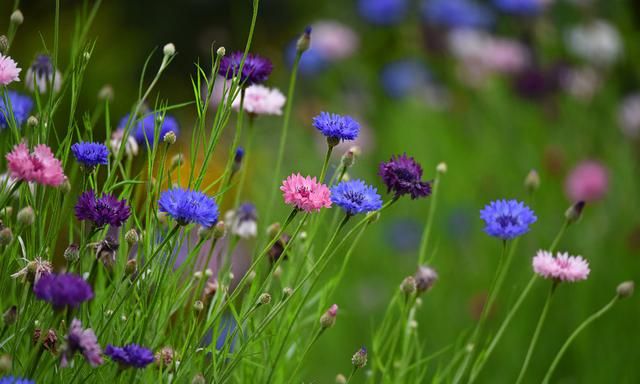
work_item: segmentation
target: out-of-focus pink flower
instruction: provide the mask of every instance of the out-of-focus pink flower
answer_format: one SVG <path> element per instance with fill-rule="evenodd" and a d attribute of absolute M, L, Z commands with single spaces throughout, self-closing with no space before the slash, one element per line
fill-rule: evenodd
<path fill-rule="evenodd" d="M 112 134 L 110 141 L 110 147 L 115 156 L 117 155 L 124 140 L 124 128 L 117 128 Z M 137 142 L 133 136 L 129 135 L 126 140 L 125 145 L 125 155 L 128 157 L 132 157 L 136 156 L 139 152 L 139 147 Z"/>
<path fill-rule="evenodd" d="M 21 72 L 21 68 L 18 68 L 16 63 L 11 57 L 0 54 L 0 84 L 7 85 L 15 81 L 19 81 L 19 73 Z"/>
<path fill-rule="evenodd" d="M 313 23 L 312 27 L 312 31 L 311 47 L 315 50 L 322 53 L 323 57 L 328 60 L 339 60 L 344 59 L 352 55 L 358 47 L 359 43 L 358 37 L 352 29 L 345 25 L 336 21 L 330 20 L 324 20 Z"/>
<path fill-rule="evenodd" d="M 318 211 L 322 208 L 328 208 L 331 206 L 330 191 L 327 186 L 318 182 L 315 177 L 311 178 L 310 176 L 302 177 L 299 173 L 291 175 L 284 180 L 280 189 L 283 193 L 285 204 L 292 205 L 301 210 L 308 212 Z"/>
<path fill-rule="evenodd" d="M 250 114 L 261 115 L 282 115 L 282 109 L 286 101 L 286 97 L 276 88 L 270 88 L 260 85 L 252 85 L 246 88 L 243 105 L 243 110 Z M 233 102 L 232 107 L 237 111 L 240 109 L 240 95 Z"/>
<path fill-rule="evenodd" d="M 603 198 L 607 191 L 608 187 L 608 171 L 604 165 L 596 161 L 583 161 L 571 170 L 565 182 L 565 192 L 572 202 L 583 201 L 594 201 Z"/>
<path fill-rule="evenodd" d="M 61 162 L 55 158 L 51 150 L 48 146 L 41 144 L 35 147 L 31 154 L 27 146 L 24 142 L 15 146 L 13 150 L 6 155 L 8 166 L 11 176 L 19 180 L 30 182 L 35 182 L 43 185 L 58 186 L 62 184 L 66 179 L 62 167 Z"/>
<path fill-rule="evenodd" d="M 502 73 L 512 73 L 517 72 L 525 68 L 530 63 L 530 54 L 526 47 L 517 41 L 493 36 L 485 32 L 466 29 L 458 29 L 450 32 L 448 36 L 448 43 L 449 49 L 454 56 L 475 72 L 482 71 L 490 71 Z"/>
<path fill-rule="evenodd" d="M 484 65 L 488 68 L 497 72 L 506 73 L 512 73 L 517 72 L 525 68 L 529 63 L 529 53 L 525 46 L 514 40 L 498 38 L 493 38 L 489 40 L 481 58 Z"/>
<path fill-rule="evenodd" d="M 602 83 L 599 75 L 592 67 L 584 67 L 582 68 L 570 69 L 562 74 L 560 79 L 562 87 L 571 95 L 576 98 L 582 100 L 587 101 L 591 100 Z"/>
<path fill-rule="evenodd" d="M 627 136 L 633 138 L 640 137 L 640 93 L 634 93 L 624 99 L 618 109 L 618 122 L 623 133 Z"/>
<path fill-rule="evenodd" d="M 545 278 L 549 278 L 561 281 L 573 282 L 587 279 L 590 272 L 588 262 L 580 256 L 571 256 L 567 253 L 558 253 L 555 258 L 549 251 L 540 250 L 533 259 L 532 265 L 535 273 Z"/>

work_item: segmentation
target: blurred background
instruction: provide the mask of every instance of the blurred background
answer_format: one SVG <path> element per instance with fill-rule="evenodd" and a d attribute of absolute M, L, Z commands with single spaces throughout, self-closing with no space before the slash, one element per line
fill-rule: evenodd
<path fill-rule="evenodd" d="M 311 125 L 311 118 L 323 110 L 352 115 L 364 126 L 357 143 L 363 151 L 349 175 L 383 187 L 376 175 L 378 163 L 405 151 L 423 164 L 427 180 L 434 177 L 436 164 L 445 160 L 449 170 L 442 180 L 431 249 L 441 279 L 426 297 L 418 318 L 420 331 L 431 352 L 455 342 L 461 331 L 471 328 L 479 313 L 499 256 L 501 243 L 483 234 L 478 211 L 491 200 L 505 197 L 526 200 L 539 217 L 530 234 L 523 237 L 506 285 L 488 323 L 493 331 L 530 277 L 532 256 L 538 249 L 548 247 L 563 222 L 565 209 L 576 200 L 588 200 L 583 219 L 569 230 L 559 248 L 588 258 L 593 272 L 587 281 L 560 287 L 529 370 L 531 382 L 538 382 L 569 333 L 585 318 L 611 298 L 619 281 L 639 278 L 640 253 L 640 3 L 632 1 L 558 0 L 261 0 L 252 52 L 271 58 L 275 71 L 266 85 L 286 90 L 295 41 L 306 25 L 313 25 L 312 47 L 303 57 L 283 173 L 318 174 L 325 146 Z M 251 17 L 251 0 L 110 0 L 103 3 L 91 33 L 97 44 L 84 82 L 80 113 L 93 111 L 99 90 L 108 83 L 113 87 L 112 119 L 127 114 L 136 98 L 138 83 L 145 60 L 155 48 L 158 63 L 164 43 L 173 42 L 179 53 L 158 86 L 158 95 L 173 105 L 194 99 L 190 79 L 195 73 L 194 62 L 210 69 L 211 50 L 223 45 L 228 51 L 243 50 Z M 324 384 L 350 369 L 350 356 L 361 345 L 367 344 L 400 280 L 415 271 L 417 252 L 429 200 L 402 200 L 366 233 L 334 301 L 340 305 L 338 325 L 320 339 L 308 360 L 309 376 Z M 638 357 L 640 308 L 636 297 L 620 303 L 574 342 L 554 375 L 558 383 L 640 383 Z M 547 292 L 547 284 L 538 283 L 485 369 L 482 382 L 509 383 L 516 376 Z M 51 49 L 55 6 L 52 1 L 30 1 L 20 5 L 25 17 L 12 48 L 12 55 L 24 68 L 37 54 Z M 262 208 L 269 198 L 273 164 L 281 127 L 281 117 L 261 117 L 257 122 L 257 144 L 249 169 L 248 197 Z M 61 6 L 61 50 L 68 52 L 74 17 L 82 2 L 67 0 Z M 195 110 L 189 105 L 174 112 L 185 133 L 193 125 Z M 542 184 L 531 198 L 522 183 L 532 169 L 538 171 Z M 0 27 L 6 28 L 12 7 L 7 0 L 0 5 Z M 188 153 L 188 139 L 182 140 L 175 149 Z M 67 54 L 58 58 L 61 69 L 70 62 Z M 336 160 L 350 146 L 342 144 L 335 152 Z M 224 141 L 217 154 L 221 162 L 226 157 Z M 278 205 L 278 218 L 287 214 L 285 205 Z M 218 177 L 220 169 L 213 166 L 210 177 Z"/>

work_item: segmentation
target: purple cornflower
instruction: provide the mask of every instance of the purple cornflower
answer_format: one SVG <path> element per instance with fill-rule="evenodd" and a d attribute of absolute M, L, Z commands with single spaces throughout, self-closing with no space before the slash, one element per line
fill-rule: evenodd
<path fill-rule="evenodd" d="M 399 197 L 406 194 L 410 194 L 413 199 L 429 196 L 431 193 L 431 186 L 429 182 L 425 182 L 421 180 L 423 171 L 420 165 L 413 158 L 405 154 L 397 156 L 392 156 L 390 161 L 381 163 L 379 169 L 379 173 L 389 192 L 394 192 L 396 197 Z"/>
<path fill-rule="evenodd" d="M 154 146 L 156 135 L 156 130 L 159 130 L 158 138 L 161 142 L 168 132 L 173 132 L 177 136 L 179 133 L 179 125 L 176 119 L 172 116 L 167 114 L 163 115 L 156 112 L 154 113 L 148 113 L 138 121 L 135 124 L 132 128 L 131 133 L 136 142 L 146 148 L 147 141 L 150 149 Z M 118 128 L 125 128 L 129 118 L 129 113 L 121 119 Z"/>
<path fill-rule="evenodd" d="M 486 28 L 493 24 L 494 17 L 490 11 L 482 5 L 472 0 L 424 0 L 422 4 L 422 12 L 424 20 L 431 25 L 449 28 Z"/>
<path fill-rule="evenodd" d="M 343 140 L 353 140 L 357 138 L 360 130 L 360 126 L 358 122 L 349 116 L 336 114 L 325 112 L 321 112 L 320 114 L 313 118 L 313 126 L 321 132 L 328 140 L 336 142 L 336 143 Z"/>
<path fill-rule="evenodd" d="M 28 118 L 34 106 L 33 100 L 29 96 L 10 90 L 6 92 L 6 93 L 16 124 L 19 127 L 23 125 Z M 4 98 L 0 96 L 0 130 L 8 128 L 10 119 L 10 115 L 6 115 L 8 109 L 7 109 Z"/>
<path fill-rule="evenodd" d="M 0 384 L 35 384 L 35 381 L 28 379 L 18 377 L 10 376 L 4 376 L 0 378 Z"/>
<path fill-rule="evenodd" d="M 79 163 L 88 169 L 92 169 L 99 165 L 104 165 L 108 164 L 109 151 L 106 145 L 101 143 L 87 142 L 80 142 L 72 145 L 71 150 Z"/>
<path fill-rule="evenodd" d="M 33 92 L 37 89 L 40 93 L 44 93 L 51 88 L 56 93 L 60 90 L 62 81 L 62 74 L 54 68 L 52 60 L 50 56 L 45 54 L 38 54 L 27 71 L 25 79 L 25 84 L 27 88 Z"/>
<path fill-rule="evenodd" d="M 65 368 L 68 364 L 68 361 L 73 358 L 73 355 L 77 352 L 81 353 L 85 359 L 91 366 L 95 367 L 103 363 L 101 346 L 98 343 L 96 335 L 92 329 L 83 329 L 80 320 L 74 318 L 71 323 L 66 339 L 67 342 L 61 354 L 61 367 Z"/>
<path fill-rule="evenodd" d="M 408 0 L 358 0 L 358 11 L 362 18 L 373 24 L 386 26 L 396 24 L 402 21 L 406 16 L 408 8 Z"/>
<path fill-rule="evenodd" d="M 348 216 L 379 210 L 383 204 L 380 196 L 375 188 L 367 185 L 362 180 L 351 180 L 349 181 L 344 181 L 335 186 L 331 190 L 331 199 L 334 204 L 341 207 L 345 211 Z"/>
<path fill-rule="evenodd" d="M 82 221 L 86 220 L 91 221 L 98 229 L 108 224 L 114 227 L 119 227 L 129 218 L 131 211 L 125 199 L 119 200 L 114 196 L 110 194 L 104 194 L 98 198 L 92 189 L 81 194 L 75 207 L 75 214 L 78 220 Z"/>
<path fill-rule="evenodd" d="M 237 209 L 226 213 L 224 220 L 230 229 L 231 233 L 245 239 L 257 236 L 257 211 L 254 204 L 247 202 L 240 205 Z"/>
<path fill-rule="evenodd" d="M 240 77 L 240 81 L 243 87 L 246 87 L 253 84 L 259 84 L 265 82 L 269 76 L 273 68 L 271 61 L 258 55 L 251 54 L 247 54 L 242 69 Z M 244 53 L 239 51 L 230 54 L 222 58 L 218 72 L 218 74 L 230 80 L 234 78 L 238 74 Z"/>
<path fill-rule="evenodd" d="M 186 225 L 194 222 L 208 228 L 213 226 L 217 222 L 219 215 L 218 207 L 214 199 L 199 191 L 186 190 L 182 188 L 177 187 L 168 190 L 162 193 L 159 200 L 159 210 L 166 213 L 178 222 L 179 225 Z"/>
<path fill-rule="evenodd" d="M 537 219 L 532 210 L 523 203 L 515 200 L 504 200 L 493 201 L 480 212 L 480 217 L 485 223 L 485 232 L 491 236 L 506 240 L 521 236 L 529 231 L 529 226 L 534 223 Z"/>
<path fill-rule="evenodd" d="M 123 347 L 116 347 L 112 345 L 107 345 L 105 352 L 113 361 L 119 364 L 121 368 L 126 368 L 130 367 L 141 368 L 145 367 L 154 361 L 154 356 L 152 351 L 136 344 L 129 344 Z"/>
<path fill-rule="evenodd" d="M 81 303 L 92 299 L 94 295 L 92 288 L 82 277 L 74 274 L 66 274 L 68 273 L 58 274 L 53 273 L 46 275 L 42 275 L 34 287 L 34 293 L 38 299 L 49 302 L 55 310 L 59 310 L 65 307 L 78 307 Z"/>

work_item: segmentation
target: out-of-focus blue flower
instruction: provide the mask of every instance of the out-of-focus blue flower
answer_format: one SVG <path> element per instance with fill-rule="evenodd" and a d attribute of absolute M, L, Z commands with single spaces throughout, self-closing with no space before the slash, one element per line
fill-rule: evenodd
<path fill-rule="evenodd" d="M 529 226 L 534 223 L 537 219 L 532 210 L 523 203 L 515 200 L 503 200 L 505 199 L 492 202 L 480 211 L 480 217 L 485 223 L 485 232 L 491 236 L 506 240 L 521 236 L 529 231 Z"/>
<path fill-rule="evenodd" d="M 379 210 L 382 205 L 382 200 L 376 189 L 366 184 L 360 180 L 351 180 L 349 181 L 344 181 L 335 186 L 331 190 L 331 198 L 332 202 L 343 209 L 348 215 L 352 215 Z"/>
<path fill-rule="evenodd" d="M 139 120 L 134 126 L 131 131 L 132 135 L 139 144 L 146 148 L 147 140 L 149 144 L 149 147 L 152 148 L 155 141 L 155 130 L 157 124 L 160 131 L 158 137 L 159 140 L 163 140 L 164 136 L 169 132 L 174 132 L 177 136 L 179 133 L 179 126 L 177 120 L 173 117 L 167 114 L 165 115 L 161 122 L 158 121 L 162 115 L 158 113 L 149 113 Z M 124 128 L 128 122 L 129 116 L 127 113 L 120 121 L 119 128 Z"/>
<path fill-rule="evenodd" d="M 472 0 L 424 0 L 422 4 L 422 12 L 424 20 L 429 24 L 447 28 L 486 28 L 491 26 L 494 20 L 494 17 L 490 10 L 478 3 Z"/>
<path fill-rule="evenodd" d="M 394 249 L 403 252 L 411 252 L 417 250 L 420 242 L 422 231 L 422 224 L 414 219 L 397 219 L 388 224 L 384 232 L 386 240 Z"/>
<path fill-rule="evenodd" d="M 380 25 L 393 25 L 402 21 L 406 16 L 408 8 L 408 0 L 358 0 L 358 11 L 362 18 L 373 24 Z"/>
<path fill-rule="evenodd" d="M 33 108 L 34 102 L 29 96 L 13 91 L 7 91 L 6 95 L 7 95 L 17 126 L 21 126 L 27 119 Z M 4 98 L 0 97 L 0 129 L 8 128 L 10 119 L 6 114 L 7 110 L 5 103 Z"/>
<path fill-rule="evenodd" d="M 384 90 L 390 97 L 399 98 L 412 94 L 427 86 L 431 79 L 431 76 L 424 64 L 417 60 L 411 59 L 403 59 L 388 64 L 381 70 L 380 77 L 381 84 Z"/>
<path fill-rule="evenodd" d="M 119 364 L 123 368 L 133 367 L 138 368 L 143 368 L 145 367 L 154 361 L 154 356 L 152 351 L 136 344 L 130 344 L 123 347 L 116 347 L 108 344 L 105 350 L 105 354 L 111 358 L 115 362 Z"/>
<path fill-rule="evenodd" d="M 302 54 L 299 65 L 299 74 L 306 76 L 312 76 L 321 72 L 329 66 L 330 62 L 320 50 L 314 48 L 312 43 L 310 48 Z M 285 60 L 288 66 L 292 67 L 297 53 L 295 40 L 293 40 L 287 47 L 285 51 Z"/>
<path fill-rule="evenodd" d="M 108 164 L 109 151 L 105 144 L 90 142 L 80 142 L 72 145 L 71 150 L 79 163 L 88 168 L 92 169 L 99 165 L 104 165 Z"/>
<path fill-rule="evenodd" d="M 0 384 L 35 384 L 35 381 L 23 378 L 11 376 L 4 376 L 0 378 Z"/>
<path fill-rule="evenodd" d="M 346 140 L 353 140 L 357 138 L 360 130 L 360 125 L 356 120 L 349 116 L 325 112 L 322 112 L 313 118 L 313 126 L 320 131 L 323 135 L 329 139 L 335 139 L 339 141 Z"/>
<path fill-rule="evenodd" d="M 186 225 L 192 223 L 197 223 L 204 227 L 210 228 L 217 222 L 219 215 L 218 207 L 214 199 L 198 191 L 187 190 L 177 187 L 168 190 L 162 193 L 159 200 L 159 205 L 160 211 L 166 213 L 181 225 Z"/>
<path fill-rule="evenodd" d="M 528 16 L 538 14 L 543 8 L 544 4 L 542 0 L 493 0 L 494 6 L 503 12 L 523 16 Z"/>

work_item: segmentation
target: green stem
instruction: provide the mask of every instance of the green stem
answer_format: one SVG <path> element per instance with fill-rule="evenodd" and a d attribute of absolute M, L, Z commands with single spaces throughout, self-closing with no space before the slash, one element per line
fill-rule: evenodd
<path fill-rule="evenodd" d="M 438 189 L 440 182 L 440 172 L 438 172 L 433 182 L 432 194 L 431 196 L 429 209 L 428 213 L 427 220 L 424 231 L 422 237 L 418 255 L 418 264 L 421 265 L 425 263 L 426 253 L 428 246 L 434 218 L 437 205 L 437 201 Z"/>
<path fill-rule="evenodd" d="M 239 204 L 246 181 L 250 156 L 252 155 L 252 147 L 255 134 L 254 125 L 255 117 L 249 115 L 248 128 L 248 137 L 247 144 L 245 148 L 245 153 L 242 165 L 240 171 L 240 178 L 237 189 L 235 197 L 234 208 L 238 208 Z"/>
<path fill-rule="evenodd" d="M 311 348 L 319 338 L 326 329 L 327 328 L 321 328 L 315 335 L 311 340 L 305 349 L 300 358 L 290 377 L 291 380 L 295 380 L 296 376 L 296 375 L 302 366 L 305 358 Z"/>
<path fill-rule="evenodd" d="M 347 379 L 346 383 L 344 384 L 348 384 L 351 380 L 357 370 L 357 367 L 354 367 L 351 372 Z"/>
<path fill-rule="evenodd" d="M 544 378 L 542 382 L 544 384 L 548 384 L 559 362 L 570 345 L 577 336 L 587 327 L 593 322 L 598 319 L 611 309 L 620 297 L 617 294 L 613 299 L 602 308 L 598 311 L 593 314 L 581 323 L 574 331 L 565 342 L 555 357 Z"/>
<path fill-rule="evenodd" d="M 235 160 L 235 153 L 239 143 L 243 126 L 243 118 L 244 114 L 243 109 L 246 88 L 242 87 L 240 94 L 240 104 L 235 133 L 230 149 L 224 173 L 225 175 L 218 191 L 219 196 L 218 205 L 222 206 L 223 201 L 226 194 L 225 192 L 228 188 L 235 173 L 233 169 Z"/>
<path fill-rule="evenodd" d="M 318 182 L 323 184 L 326 172 L 334 146 L 330 144 L 328 146 L 323 165 Z"/>

